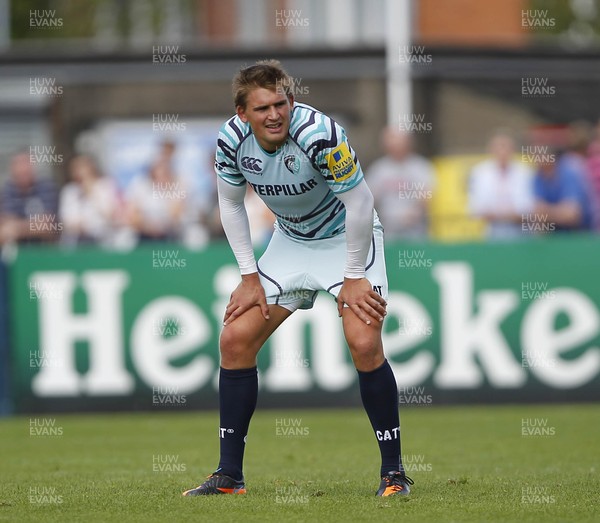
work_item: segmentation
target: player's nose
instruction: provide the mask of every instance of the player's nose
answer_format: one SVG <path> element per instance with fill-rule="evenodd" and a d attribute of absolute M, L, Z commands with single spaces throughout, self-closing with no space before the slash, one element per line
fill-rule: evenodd
<path fill-rule="evenodd" d="M 278 113 L 276 108 L 274 107 L 276 106 L 271 106 L 269 110 L 268 117 L 271 120 L 277 120 L 278 118 Z"/>

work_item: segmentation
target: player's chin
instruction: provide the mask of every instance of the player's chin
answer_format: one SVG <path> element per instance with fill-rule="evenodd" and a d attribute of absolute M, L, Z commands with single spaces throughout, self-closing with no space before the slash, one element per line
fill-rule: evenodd
<path fill-rule="evenodd" d="M 269 141 L 273 143 L 280 141 L 287 135 L 287 130 L 283 126 L 276 130 L 267 128 L 265 134 L 265 138 Z"/>
<path fill-rule="evenodd" d="M 268 135 L 264 137 L 265 141 L 269 144 L 274 147 L 278 147 L 282 145 L 285 141 L 287 138 L 287 133 L 282 132 L 276 135 L 272 134 L 268 134 Z"/>

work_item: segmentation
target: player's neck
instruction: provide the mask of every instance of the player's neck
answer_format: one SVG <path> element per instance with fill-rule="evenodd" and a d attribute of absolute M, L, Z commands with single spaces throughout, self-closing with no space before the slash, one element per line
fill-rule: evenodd
<path fill-rule="evenodd" d="M 279 143 L 273 144 L 275 143 L 266 143 L 261 140 L 255 135 L 255 139 L 258 144 L 263 150 L 264 151 L 269 154 L 273 154 L 285 144 L 287 140 L 287 138 Z"/>

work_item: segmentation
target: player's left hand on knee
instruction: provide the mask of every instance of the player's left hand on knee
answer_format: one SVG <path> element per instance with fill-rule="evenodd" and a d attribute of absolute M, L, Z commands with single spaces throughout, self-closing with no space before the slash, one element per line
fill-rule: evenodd
<path fill-rule="evenodd" d="M 366 278 L 356 279 L 345 278 L 337 299 L 338 313 L 341 318 L 344 305 L 346 305 L 363 321 L 369 325 L 374 321 L 381 322 L 386 314 L 386 303 L 382 296 L 381 296 L 374 291 L 370 282 Z"/>
<path fill-rule="evenodd" d="M 255 306 L 259 306 L 265 320 L 269 320 L 269 309 L 267 304 L 264 290 L 256 273 L 246 275 L 242 276 L 242 281 L 233 292 L 225 312 L 223 323 L 225 326 Z"/>

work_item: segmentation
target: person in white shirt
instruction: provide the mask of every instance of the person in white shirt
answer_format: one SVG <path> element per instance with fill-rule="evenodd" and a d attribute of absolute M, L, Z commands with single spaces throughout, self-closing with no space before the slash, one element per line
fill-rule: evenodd
<path fill-rule="evenodd" d="M 435 177 L 433 167 L 427 159 L 414 153 L 411 135 L 387 127 L 382 134 L 382 138 L 385 154 L 371 165 L 366 176 L 374 198 L 376 208 L 388 239 L 410 238 L 414 239 L 427 237 L 428 229 L 427 206 L 431 199 L 435 184 Z"/>
<path fill-rule="evenodd" d="M 62 243 L 66 245 L 72 245 L 84 243 L 106 243 L 114 229 L 118 201 L 115 189 L 111 181 L 101 175 L 92 159 L 88 156 L 78 155 L 69 162 L 69 173 L 72 181 L 66 184 L 60 192 L 59 205 L 59 217 L 63 226 Z"/>
<path fill-rule="evenodd" d="M 485 220 L 488 224 L 487 233 L 488 238 L 493 239 L 514 238 L 522 234 L 522 217 L 534 209 L 533 180 L 532 173 L 528 167 L 514 158 L 515 146 L 514 140 L 507 132 L 501 131 L 495 133 L 489 141 L 488 148 L 490 158 L 474 166 L 470 175 L 469 188 L 469 208 L 471 215 Z"/>
<path fill-rule="evenodd" d="M 128 222 L 130 227 L 136 232 L 141 241 L 176 241 L 180 236 L 183 228 L 187 199 L 189 191 L 181 179 L 172 172 L 171 167 L 166 161 L 160 160 L 150 167 L 149 175 L 137 178 L 131 184 L 126 193 L 126 202 Z"/>

